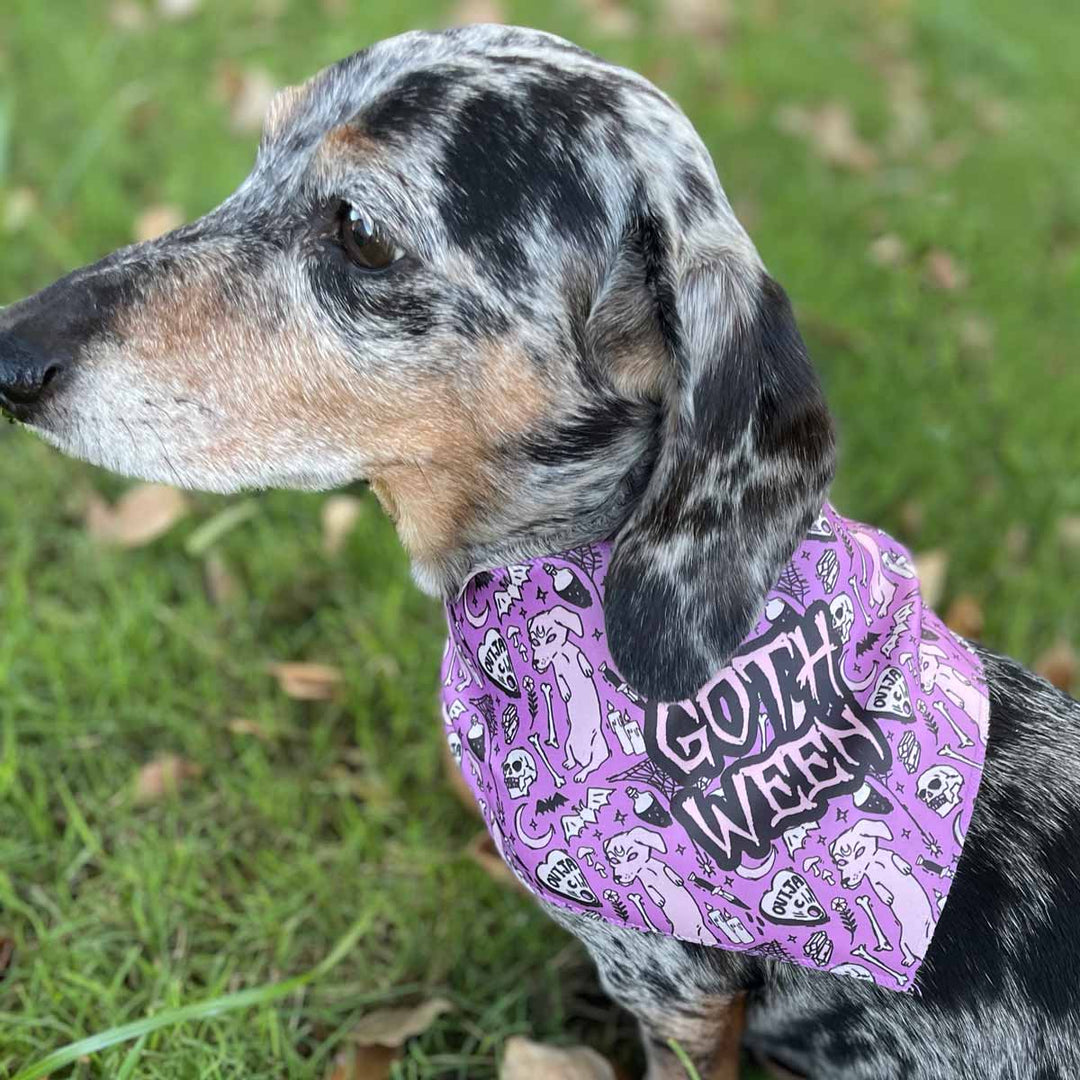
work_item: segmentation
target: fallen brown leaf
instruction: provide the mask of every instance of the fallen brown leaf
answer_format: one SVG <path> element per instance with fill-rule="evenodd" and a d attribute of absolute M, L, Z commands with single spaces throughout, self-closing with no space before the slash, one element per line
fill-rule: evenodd
<path fill-rule="evenodd" d="M 221 69 L 217 83 L 219 95 L 228 106 L 231 126 L 236 133 L 254 133 L 260 131 L 268 107 L 277 89 L 275 81 L 266 70 L 258 67 L 240 68 L 231 65 L 227 65 Z"/>
<path fill-rule="evenodd" d="M 978 314 L 968 313 L 962 319 L 959 326 L 959 340 L 962 345 L 973 352 L 986 352 L 992 348 L 994 340 L 994 330 L 988 320 Z"/>
<path fill-rule="evenodd" d="M 264 728 L 255 721 L 241 717 L 237 717 L 228 721 L 228 730 L 234 734 L 253 736 L 263 741 L 269 741 L 270 737 Z"/>
<path fill-rule="evenodd" d="M 172 21 L 179 21 L 193 16 L 201 6 L 202 0 L 157 0 L 157 9 L 162 18 Z"/>
<path fill-rule="evenodd" d="M 362 1046 L 348 1049 L 337 1053 L 326 1075 L 324 1080 L 389 1080 L 392 1065 L 399 1055 L 399 1049 L 377 1046 Z"/>
<path fill-rule="evenodd" d="M 225 607 L 235 602 L 243 592 L 240 585 L 225 559 L 219 552 L 211 551 L 206 555 L 203 565 L 204 584 L 210 601 L 217 607 Z"/>
<path fill-rule="evenodd" d="M 499 854 L 489 833 L 485 828 L 476 834 L 465 848 L 466 854 L 494 880 L 501 885 L 513 887 L 527 896 L 529 892 L 516 877 Z"/>
<path fill-rule="evenodd" d="M 925 604 L 932 608 L 938 604 L 943 593 L 948 567 L 948 555 L 943 549 L 935 549 L 913 556 L 921 594 Z"/>
<path fill-rule="evenodd" d="M 269 672 L 276 677 L 281 688 L 286 695 L 297 700 L 329 700 L 334 697 L 343 680 L 342 672 L 335 667 L 319 663 L 297 662 L 270 663 Z"/>
<path fill-rule="evenodd" d="M 601 33 L 613 38 L 628 38 L 639 30 L 640 23 L 637 13 L 632 10 L 621 0 L 580 0 L 581 5 L 587 13 L 596 29 Z"/>
<path fill-rule="evenodd" d="M 562 1048 L 540 1044 L 521 1036 L 513 1036 L 505 1042 L 503 1059 L 499 1071 L 499 1080 L 616 1080 L 616 1074 L 612 1066 L 597 1052 L 587 1047 Z"/>
<path fill-rule="evenodd" d="M 822 160 L 835 167 L 857 172 L 868 172 L 877 167 L 879 159 L 876 151 L 858 135 L 850 108 L 841 102 L 829 102 L 816 109 L 810 109 L 800 106 L 786 106 L 777 113 L 777 123 L 781 130 L 804 139 Z"/>
<path fill-rule="evenodd" d="M 1080 515 L 1071 515 L 1061 518 L 1058 524 L 1058 534 L 1063 547 L 1073 551 L 1080 551 Z"/>
<path fill-rule="evenodd" d="M 0 982 L 4 979 L 11 966 L 14 955 L 15 945 L 14 940 L 4 935 L 0 935 Z"/>
<path fill-rule="evenodd" d="M 908 259 L 908 247 L 901 238 L 893 234 L 885 234 L 874 240 L 869 247 L 869 256 L 872 262 L 883 267 L 894 268 L 900 266 Z"/>
<path fill-rule="evenodd" d="M 88 495 L 84 510 L 84 523 L 88 533 L 95 539 L 127 548 L 144 546 L 164 535 L 188 512 L 190 505 L 185 495 L 175 488 L 154 484 L 139 484 L 130 489 L 111 506 L 94 491 Z"/>
<path fill-rule="evenodd" d="M 698 39 L 723 38 L 729 33 L 733 20 L 733 10 L 731 0 L 662 0 L 662 16 L 664 25 L 677 33 L 689 35 Z"/>
<path fill-rule="evenodd" d="M 149 21 L 146 10 L 134 0 L 116 0 L 111 5 L 108 12 L 108 21 L 112 27 L 121 31 L 132 32 L 140 31 L 146 27 Z"/>
<path fill-rule="evenodd" d="M 363 1017 L 349 1034 L 350 1042 L 362 1046 L 377 1046 L 389 1048 L 400 1048 L 409 1039 L 425 1032 L 437 1018 L 445 1013 L 453 1010 L 453 1005 L 444 998 L 432 998 L 414 1006 L 402 1007 L 390 1007 L 376 1010 Z"/>
<path fill-rule="evenodd" d="M 346 540 L 363 512 L 364 504 L 361 499 L 348 495 L 333 495 L 322 504 L 321 517 L 324 553 L 331 556 L 338 554 L 343 548 Z"/>
<path fill-rule="evenodd" d="M 144 805 L 157 802 L 170 795 L 175 794 L 186 781 L 197 778 L 202 775 L 202 767 L 173 754 L 165 754 L 143 765 L 137 773 L 134 788 L 134 798 L 136 803 Z"/>
<path fill-rule="evenodd" d="M 1076 682 L 1077 672 L 1077 656 L 1069 641 L 1061 640 L 1050 648 L 1035 662 L 1034 670 L 1056 687 L 1065 691 L 1071 691 Z"/>
<path fill-rule="evenodd" d="M 978 600 L 969 594 L 961 594 L 955 598 L 949 606 L 945 616 L 946 625 L 962 636 L 970 638 L 977 638 L 981 635 L 984 625 L 984 617 L 982 608 Z"/>
<path fill-rule="evenodd" d="M 445 779 L 452 791 L 469 811 L 479 816 L 480 812 L 474 796 L 465 779 L 462 770 L 455 761 L 450 751 L 449 746 L 444 738 L 443 743 L 443 766 Z"/>
<path fill-rule="evenodd" d="M 461 0 L 452 10 L 449 21 L 451 25 L 502 23 L 506 22 L 506 14 L 502 3 L 497 0 Z"/>
<path fill-rule="evenodd" d="M 1019 523 L 1013 523 L 1006 531 L 1004 538 L 1004 548 L 1011 562 L 1017 563 L 1026 558 L 1030 547 L 1030 529 L 1026 525 Z"/>
<path fill-rule="evenodd" d="M 925 262 L 925 267 L 927 278 L 934 287 L 944 291 L 956 291 L 965 287 L 968 281 L 967 274 L 957 263 L 953 256 L 941 249 L 935 249 L 928 252 Z"/>
<path fill-rule="evenodd" d="M 184 223 L 185 217 L 181 209 L 173 205 L 161 205 L 151 207 L 142 212 L 135 220 L 133 230 L 133 235 L 136 242 L 144 242 L 156 239 L 163 235 L 176 229 Z"/>
<path fill-rule="evenodd" d="M 26 187 L 20 187 L 8 191 L 3 202 L 3 214 L 2 223 L 4 232 L 13 233 L 22 230 L 39 207 L 39 200 L 37 194 L 33 189 Z"/>

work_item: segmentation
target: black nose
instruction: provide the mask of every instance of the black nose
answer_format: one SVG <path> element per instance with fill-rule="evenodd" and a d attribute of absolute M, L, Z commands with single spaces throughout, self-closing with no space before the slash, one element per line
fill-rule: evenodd
<path fill-rule="evenodd" d="M 25 419 L 55 385 L 65 369 L 64 362 L 39 350 L 12 333 L 0 331 L 0 404 L 20 419 Z"/>

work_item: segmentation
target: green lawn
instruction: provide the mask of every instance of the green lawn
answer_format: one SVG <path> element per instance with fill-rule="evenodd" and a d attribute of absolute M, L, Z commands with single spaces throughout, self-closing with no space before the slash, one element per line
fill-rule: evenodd
<path fill-rule="evenodd" d="M 76 508 L 87 487 L 115 497 L 124 483 L 56 455 L 16 426 L 0 428 L 0 933 L 15 953 L 0 983 L 0 1078 L 72 1040 L 165 1009 L 310 969 L 361 915 L 372 921 L 360 944 L 328 976 L 282 1003 L 158 1032 L 135 1057 L 116 1047 L 57 1076 L 104 1077 L 194 1078 L 321 1078 L 344 1035 L 371 1006 L 443 994 L 456 1006 L 409 1048 L 400 1077 L 491 1077 L 508 1034 L 587 1043 L 632 1065 L 629 1026 L 606 1006 L 580 950 L 522 898 L 492 881 L 462 852 L 477 826 L 442 782 L 434 697 L 442 613 L 412 589 L 394 534 L 370 500 L 342 555 L 322 553 L 319 515 L 325 496 L 256 495 L 253 514 L 213 545 L 240 583 L 241 595 L 222 607 L 207 600 L 202 559 L 186 553 L 187 538 L 228 501 L 198 496 L 192 514 L 164 538 L 135 552 L 104 548 L 87 536 Z M 510 2 L 507 18 L 555 30 L 647 73 L 681 101 L 711 146 L 726 186 L 773 272 L 792 294 L 843 431 L 839 506 L 891 530 L 917 551 L 943 547 L 949 556 L 944 606 L 963 593 L 983 606 L 986 641 L 1030 662 L 1061 638 L 1080 643 L 1080 553 L 1063 540 L 1062 520 L 1080 514 L 1080 169 L 1080 24 L 1073 0 L 838 0 L 737 2 L 720 33 L 689 29 L 647 3 Z M 131 239 L 137 214 L 170 203 L 193 217 L 221 200 L 245 174 L 258 134 L 233 132 L 222 88 L 256 67 L 285 84 L 384 35 L 448 21 L 450 5 L 433 1 L 209 0 L 188 20 L 163 22 L 143 0 L 144 26 L 122 30 L 141 0 L 5 0 L 0 15 L 0 302 L 8 302 Z M 266 671 L 267 660 L 335 663 L 346 675 L 338 702 L 289 700 Z M 138 807 L 129 792 L 140 765 L 169 751 L 203 768 L 177 798 Z M 841 131 L 831 164 L 818 137 L 798 134 L 831 101 L 849 108 L 860 142 Z M 611 8 L 637 20 L 626 37 Z"/>

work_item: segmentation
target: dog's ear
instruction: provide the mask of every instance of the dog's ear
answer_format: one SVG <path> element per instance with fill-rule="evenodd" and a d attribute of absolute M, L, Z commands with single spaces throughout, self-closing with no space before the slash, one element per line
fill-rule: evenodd
<path fill-rule="evenodd" d="M 881 840 L 893 840 L 893 835 L 888 825 L 883 821 L 871 819 L 863 819 L 854 826 L 852 830 L 856 835 L 865 838 L 873 838 Z"/>
<path fill-rule="evenodd" d="M 643 275 L 663 350 L 650 391 L 661 403 L 660 443 L 655 467 L 638 506 L 617 535 L 606 582 L 605 618 L 613 660 L 628 682 L 651 699 L 676 702 L 693 696 L 735 651 L 761 614 L 766 595 L 824 502 L 834 466 L 834 438 L 830 415 L 783 289 L 762 270 L 750 248 L 699 245 L 674 258 L 659 218 L 645 213 L 636 222 L 633 259 L 622 258 L 622 266 L 637 266 Z"/>
<path fill-rule="evenodd" d="M 666 844 L 661 834 L 637 825 L 626 833 L 627 837 L 634 842 L 655 851 L 666 853 Z"/>
<path fill-rule="evenodd" d="M 549 610 L 548 615 L 551 620 L 564 628 L 569 632 L 580 638 L 583 634 L 583 626 L 580 616 L 561 604 Z"/>

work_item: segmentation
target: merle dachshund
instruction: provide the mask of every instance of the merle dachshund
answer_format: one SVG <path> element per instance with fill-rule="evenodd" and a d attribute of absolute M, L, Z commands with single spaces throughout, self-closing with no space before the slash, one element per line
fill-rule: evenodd
<path fill-rule="evenodd" d="M 411 33 L 370 47 L 274 99 L 251 175 L 216 210 L 162 238 L 123 249 L 0 311 L 0 404 L 61 450 L 126 475 L 218 492 L 273 487 L 320 489 L 366 479 L 396 524 L 421 588 L 451 597 L 470 572 L 614 536 L 606 614 L 611 650 L 629 684 L 664 701 L 689 697 L 747 635 L 769 587 L 825 498 L 835 465 L 831 418 L 785 297 L 732 212 L 705 146 L 679 108 L 643 78 L 542 32 L 481 25 L 439 33 Z M 677 1038 L 703 1076 L 734 1077 L 740 1042 L 785 1072 L 825 1080 L 1068 1079 L 1080 1073 L 1080 706 L 1016 663 L 981 649 L 991 699 L 986 775 L 951 894 L 912 995 L 551 910 L 588 945 L 609 993 L 641 1022 L 652 1080 L 683 1075 L 666 1042 Z"/>

